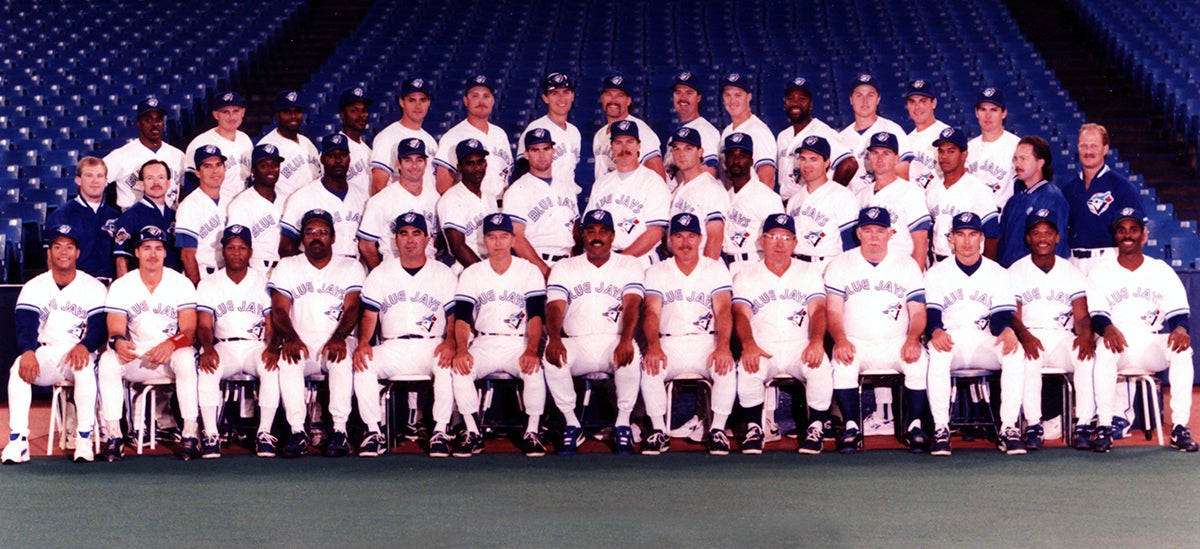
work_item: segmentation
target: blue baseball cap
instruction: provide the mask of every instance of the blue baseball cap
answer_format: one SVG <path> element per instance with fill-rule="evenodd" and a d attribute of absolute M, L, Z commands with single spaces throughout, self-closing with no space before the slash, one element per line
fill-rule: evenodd
<path fill-rule="evenodd" d="M 334 224 L 332 216 L 329 212 L 322 209 L 314 209 L 306 212 L 302 217 L 301 224 L 300 226 L 302 231 L 310 223 L 314 221 L 320 221 L 325 223 L 329 228 L 332 235 L 334 231 Z"/>
<path fill-rule="evenodd" d="M 457 144 L 455 151 L 457 159 L 461 161 L 467 156 L 474 154 L 481 154 L 485 156 L 489 154 L 488 150 L 484 147 L 482 143 L 476 139 L 471 138 L 462 141 Z"/>
<path fill-rule="evenodd" d="M 1125 207 L 1117 212 L 1117 214 L 1112 223 L 1112 227 L 1114 230 L 1120 221 L 1126 219 L 1132 219 L 1138 222 L 1144 228 L 1146 224 L 1146 217 L 1144 211 L 1137 207 Z"/>
<path fill-rule="evenodd" d="M 137 240 L 138 247 L 145 242 L 154 241 L 158 241 L 164 243 L 165 246 L 168 241 L 168 237 L 167 233 L 157 226 L 151 225 L 144 226 L 138 233 Z"/>
<path fill-rule="evenodd" d="M 740 149 L 753 153 L 754 150 L 752 137 L 748 134 L 740 132 L 736 132 L 726 137 L 723 150 Z"/>
<path fill-rule="evenodd" d="M 468 79 L 465 84 L 463 94 L 465 97 L 474 87 L 484 87 L 494 94 L 495 93 L 495 89 L 490 79 L 486 76 L 481 74 L 477 74 Z"/>
<path fill-rule="evenodd" d="M 424 234 L 428 235 L 427 222 L 423 214 L 415 212 L 408 212 L 400 214 L 394 221 L 392 229 L 394 234 L 398 233 L 400 229 L 407 227 L 412 227 L 420 230 Z"/>
<path fill-rule="evenodd" d="M 983 228 L 981 217 L 973 212 L 967 211 L 956 214 L 952 219 L 951 233 L 961 230 L 974 230 L 982 232 Z"/>
<path fill-rule="evenodd" d="M 965 151 L 968 149 L 968 141 L 965 133 L 956 127 L 947 127 L 940 132 L 938 138 L 934 140 L 932 144 L 937 147 L 944 143 L 950 143 L 956 145 L 960 150 Z"/>
<path fill-rule="evenodd" d="M 749 93 L 753 93 L 753 88 L 750 75 L 736 72 L 732 72 L 723 77 L 719 88 L 721 92 L 728 87 L 734 87 L 739 88 Z"/>
<path fill-rule="evenodd" d="M 536 128 L 527 132 L 524 136 L 524 147 L 527 151 L 531 146 L 544 143 L 555 144 L 549 131 L 543 128 Z"/>
<path fill-rule="evenodd" d="M 298 92 L 294 90 L 284 90 L 277 93 L 274 103 L 274 108 L 275 112 L 287 110 L 294 108 L 304 108 L 299 101 L 300 97 Z"/>
<path fill-rule="evenodd" d="M 794 218 L 786 213 L 780 213 L 767 216 L 763 223 L 762 232 L 764 234 L 774 229 L 783 229 L 794 234 L 796 234 Z"/>
<path fill-rule="evenodd" d="M 501 213 L 495 213 L 486 217 L 484 221 L 484 234 L 496 231 L 504 231 L 510 233 L 514 233 L 513 225 L 511 217 L 507 214 Z"/>
<path fill-rule="evenodd" d="M 349 141 L 347 137 L 339 133 L 334 133 L 322 137 L 320 141 L 320 154 L 323 156 L 336 150 L 341 150 L 349 153 Z"/>
<path fill-rule="evenodd" d="M 418 155 L 428 157 L 426 150 L 424 141 L 418 138 L 408 138 L 400 141 L 398 145 L 397 154 L 397 159 L 404 158 L 413 155 Z"/>
<path fill-rule="evenodd" d="M 227 91 L 217 95 L 213 103 L 211 110 L 217 110 L 229 106 L 245 107 L 245 102 L 241 95 L 235 91 Z"/>
<path fill-rule="evenodd" d="M 898 139 L 895 135 L 888 132 L 878 132 L 871 136 L 870 143 L 868 149 L 873 148 L 880 147 L 889 149 L 893 152 L 898 153 Z"/>
<path fill-rule="evenodd" d="M 568 89 L 573 91 L 575 88 L 574 83 L 568 75 L 558 72 L 553 72 L 546 75 L 542 81 L 540 86 L 542 95 L 550 91 L 556 89 Z"/>
<path fill-rule="evenodd" d="M 804 139 L 796 150 L 797 153 L 803 150 L 807 150 L 815 153 L 828 160 L 831 154 L 831 147 L 828 141 L 823 137 L 814 135 L 810 135 Z"/>
<path fill-rule="evenodd" d="M 72 227 L 66 224 L 49 227 L 46 227 L 43 239 L 45 245 L 50 246 L 53 242 L 59 238 L 67 238 L 73 241 L 77 248 L 79 244 L 78 236 L 72 233 Z"/>
<path fill-rule="evenodd" d="M 136 112 L 136 116 L 139 118 L 143 115 L 155 111 L 159 112 L 165 117 L 167 113 L 163 108 L 159 106 L 159 100 L 154 96 L 149 96 L 138 103 Z"/>
<path fill-rule="evenodd" d="M 620 136 L 630 136 L 640 141 L 638 124 L 627 120 L 620 120 L 611 124 L 609 128 L 610 140 L 614 140 Z"/>
<path fill-rule="evenodd" d="M 365 90 L 360 87 L 355 87 L 343 91 L 340 95 L 339 102 L 339 110 L 356 102 L 362 102 L 365 106 L 369 106 L 372 102 L 371 98 L 366 97 Z"/>
<path fill-rule="evenodd" d="M 235 238 L 239 238 L 243 240 L 247 247 L 252 247 L 252 237 L 250 229 L 240 224 L 234 224 L 226 227 L 223 232 L 220 241 L 223 247 L 231 240 Z"/>
<path fill-rule="evenodd" d="M 935 91 L 932 82 L 922 79 L 916 79 L 909 82 L 907 86 L 907 90 L 904 96 L 906 99 L 913 96 L 922 96 L 936 99 Z"/>
<path fill-rule="evenodd" d="M 281 161 L 284 159 L 279 152 L 275 145 L 268 143 L 261 143 L 255 146 L 252 153 L 251 164 L 252 166 L 257 165 L 260 160 L 271 158 Z"/>
<path fill-rule="evenodd" d="M 860 210 L 858 217 L 858 226 L 874 225 L 886 228 L 891 228 L 891 214 L 884 208 L 876 206 L 871 206 Z"/>
<path fill-rule="evenodd" d="M 423 93 L 432 100 L 429 82 L 421 78 L 411 78 L 406 80 L 402 83 L 400 97 L 403 98 L 412 93 Z"/>
<path fill-rule="evenodd" d="M 197 149 L 194 154 L 194 164 L 196 168 L 199 168 L 203 161 L 212 157 L 218 157 L 224 162 L 227 160 L 218 147 L 210 144 Z"/>
<path fill-rule="evenodd" d="M 679 128 L 673 132 L 668 142 L 668 146 L 678 142 L 686 143 L 698 148 L 702 148 L 702 143 L 700 133 L 694 129 L 685 126 Z"/>
<path fill-rule="evenodd" d="M 860 86 L 866 85 L 872 87 L 878 92 L 880 91 L 877 82 L 870 73 L 859 73 L 855 78 L 851 91 L 853 94 L 853 90 Z"/>
<path fill-rule="evenodd" d="M 581 228 L 585 228 L 590 225 L 603 225 L 611 230 L 615 230 L 615 225 L 611 213 L 605 210 L 599 209 L 595 209 L 585 213 L 581 226 Z"/>
<path fill-rule="evenodd" d="M 1047 223 L 1055 232 L 1059 232 L 1059 228 L 1055 219 L 1054 214 L 1051 210 L 1045 208 L 1041 208 L 1032 211 L 1027 215 L 1026 220 L 1025 229 L 1027 233 L 1040 223 Z"/>
<path fill-rule="evenodd" d="M 703 93 L 699 86 L 700 77 L 689 71 L 682 71 L 675 75 L 673 81 L 672 90 L 681 85 L 691 88 L 699 93 Z"/>
<path fill-rule="evenodd" d="M 997 88 L 987 87 L 980 91 L 975 107 L 977 108 L 984 103 L 990 103 L 995 105 L 1004 110 L 1006 110 L 1005 98 L 1003 92 Z"/>
<path fill-rule="evenodd" d="M 794 90 L 804 92 L 811 97 L 812 93 L 807 79 L 803 77 L 795 77 L 787 82 L 784 87 L 784 95 L 785 95 Z"/>
<path fill-rule="evenodd" d="M 701 234 L 700 220 L 694 214 L 686 213 L 679 213 L 672 217 L 670 221 L 669 231 L 669 235 L 673 235 L 682 232 L 692 232 L 696 234 Z"/>
<path fill-rule="evenodd" d="M 615 89 L 621 91 L 627 95 L 632 95 L 630 92 L 630 86 L 631 82 L 619 74 L 614 74 L 606 77 L 603 81 L 601 89 L 602 93 L 609 89 Z"/>

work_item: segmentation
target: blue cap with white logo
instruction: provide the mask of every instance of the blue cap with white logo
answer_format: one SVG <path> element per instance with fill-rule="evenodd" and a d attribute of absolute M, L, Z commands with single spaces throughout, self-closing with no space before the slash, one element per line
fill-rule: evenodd
<path fill-rule="evenodd" d="M 510 233 L 514 232 L 512 219 L 508 214 L 500 213 L 495 213 L 485 217 L 483 230 L 485 234 L 495 231 L 504 231 Z"/>
<path fill-rule="evenodd" d="M 424 234 L 428 234 L 427 223 L 426 219 L 424 215 L 416 212 L 407 212 L 399 215 L 395 220 L 393 224 L 393 233 L 398 233 L 401 228 L 410 227 L 418 229 Z"/>
<path fill-rule="evenodd" d="M 774 229 L 783 229 L 794 234 L 796 233 L 794 218 L 786 213 L 768 215 L 764 221 L 762 231 L 764 234 Z"/>
<path fill-rule="evenodd" d="M 886 209 L 876 206 L 871 206 L 860 210 L 858 217 L 858 227 L 870 225 L 874 225 L 886 228 L 891 228 L 891 218 L 890 213 Z"/>
<path fill-rule="evenodd" d="M 701 234 L 700 220 L 693 214 L 687 213 L 680 213 L 671 218 L 669 229 L 669 235 L 673 235 L 682 232 L 692 232 L 696 234 Z"/>

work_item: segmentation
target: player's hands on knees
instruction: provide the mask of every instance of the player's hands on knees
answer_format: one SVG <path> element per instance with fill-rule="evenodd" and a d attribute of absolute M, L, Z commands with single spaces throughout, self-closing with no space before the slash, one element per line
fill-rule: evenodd
<path fill-rule="evenodd" d="M 522 372 L 527 375 L 531 375 L 540 371 L 541 367 L 541 359 L 536 350 L 526 350 L 519 358 L 519 365 Z"/>
<path fill-rule="evenodd" d="M 953 350 L 954 342 L 951 336 L 945 330 L 937 329 L 933 333 L 930 339 L 930 346 L 936 350 L 943 352 L 949 352 Z"/>
<path fill-rule="evenodd" d="M 1009 355 L 1016 351 L 1020 344 L 1014 332 L 1011 328 L 1005 328 L 996 339 L 996 343 L 1000 345 L 1002 354 L 1005 355 Z"/>
<path fill-rule="evenodd" d="M 555 337 L 548 340 L 545 351 L 545 358 L 548 363 L 560 368 L 564 366 L 567 362 L 567 351 L 560 338 Z"/>
<path fill-rule="evenodd" d="M 1093 333 L 1089 331 L 1075 337 L 1072 349 L 1076 349 L 1078 358 L 1082 361 L 1092 360 L 1095 356 L 1096 341 Z"/>
<path fill-rule="evenodd" d="M 617 345 L 614 351 L 612 360 L 615 367 L 620 368 L 631 364 L 635 354 L 632 340 L 620 340 Z"/>
<path fill-rule="evenodd" d="M 292 340 L 288 340 L 283 343 L 281 351 L 281 355 L 284 361 L 293 364 L 299 364 L 300 362 L 309 358 L 309 351 L 307 347 L 299 338 Z"/>
<path fill-rule="evenodd" d="M 138 355 L 135 353 L 136 347 L 131 341 L 120 339 L 114 343 L 113 348 L 120 362 L 124 364 L 131 362 L 137 359 Z"/>
<path fill-rule="evenodd" d="M 647 352 L 643 358 L 642 365 L 643 371 L 649 375 L 657 375 L 659 371 L 665 369 L 667 364 L 667 359 L 660 346 L 656 345 L 648 348 Z"/>
<path fill-rule="evenodd" d="M 30 350 L 25 352 L 20 356 L 18 372 L 20 378 L 28 384 L 33 384 L 41 370 L 34 351 Z"/>
<path fill-rule="evenodd" d="M 1122 353 L 1128 345 L 1123 333 L 1114 325 L 1109 325 L 1105 330 L 1103 336 L 1104 344 L 1107 349 L 1114 353 Z"/>
<path fill-rule="evenodd" d="M 853 362 L 856 352 L 855 346 L 847 339 L 842 339 L 835 342 L 833 350 L 833 357 L 837 362 L 848 365 Z"/>
<path fill-rule="evenodd" d="M 352 357 L 352 365 L 355 372 L 365 371 L 368 367 L 369 361 L 373 359 L 373 349 L 369 342 L 365 341 L 357 347 Z"/>
<path fill-rule="evenodd" d="M 264 366 L 264 371 L 273 372 L 277 370 L 280 357 L 280 348 L 269 348 L 264 350 L 261 356 Z"/>
<path fill-rule="evenodd" d="M 212 373 L 217 371 L 219 367 L 219 355 L 215 350 L 203 351 L 198 362 L 198 367 L 203 371 L 207 373 Z"/>
<path fill-rule="evenodd" d="M 760 367 L 760 359 L 765 358 L 769 359 L 774 357 L 764 351 L 754 342 L 744 343 L 741 358 L 742 366 L 746 372 L 752 374 L 757 373 Z"/>
<path fill-rule="evenodd" d="M 167 364 L 170 360 L 171 355 L 174 351 L 174 345 L 171 341 L 167 340 L 155 346 L 143 355 L 144 364 L 161 365 Z"/>
<path fill-rule="evenodd" d="M 77 344 L 69 350 L 64 359 L 67 365 L 74 371 L 80 371 L 92 362 L 92 354 L 81 344 Z"/>
<path fill-rule="evenodd" d="M 718 347 L 709 357 L 708 364 L 715 374 L 720 375 L 726 375 L 734 371 L 734 362 L 732 354 L 728 347 Z"/>
<path fill-rule="evenodd" d="M 348 355 L 348 351 L 345 338 L 334 334 L 323 347 L 321 353 L 324 356 L 331 362 L 339 362 L 345 359 Z"/>
<path fill-rule="evenodd" d="M 1035 360 L 1039 358 L 1042 351 L 1044 351 L 1044 347 L 1041 341 L 1035 336 L 1027 331 L 1025 337 L 1019 339 L 1020 345 L 1022 346 L 1025 356 L 1031 360 Z M 1076 341 L 1076 346 L 1078 346 L 1078 338 Z"/>
<path fill-rule="evenodd" d="M 802 353 L 801 358 L 808 368 L 813 369 L 820 367 L 824 359 L 825 354 L 824 349 L 823 342 L 819 340 L 812 340 L 806 347 Z"/>
<path fill-rule="evenodd" d="M 452 362 L 453 372 L 462 375 L 467 375 L 471 373 L 473 369 L 473 357 L 466 349 L 459 349 L 456 353 Z"/>
<path fill-rule="evenodd" d="M 915 338 L 907 338 L 901 349 L 901 358 L 906 363 L 914 363 L 920 358 L 923 348 L 919 340 Z"/>
<path fill-rule="evenodd" d="M 446 338 L 435 349 L 434 354 L 437 360 L 437 365 L 442 368 L 450 368 L 453 364 L 456 346 L 453 340 Z"/>
<path fill-rule="evenodd" d="M 1168 339 L 1168 346 L 1173 352 L 1180 353 L 1190 348 L 1190 336 L 1184 328 L 1178 327 L 1169 334 Z"/>

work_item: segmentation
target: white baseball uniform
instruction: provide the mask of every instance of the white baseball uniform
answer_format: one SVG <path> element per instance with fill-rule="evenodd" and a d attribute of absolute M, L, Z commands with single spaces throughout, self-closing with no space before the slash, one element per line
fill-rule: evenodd
<path fill-rule="evenodd" d="M 617 170 L 612 152 L 609 128 L 614 121 L 609 121 L 597 130 L 593 137 L 594 181 L 600 181 L 604 175 Z M 661 149 L 662 145 L 661 141 L 647 123 L 631 114 L 622 119 L 638 124 L 640 147 L 640 157 L 639 162 L 642 164 L 651 159 L 662 155 Z"/>
<path fill-rule="evenodd" d="M 722 246 L 732 276 L 736 276 L 738 271 L 761 258 L 759 240 L 764 220 L 770 215 L 786 211 L 779 195 L 755 178 L 751 178 L 740 191 L 729 189 L 730 204 L 725 223 L 725 239 Z"/>
<path fill-rule="evenodd" d="M 142 165 L 151 160 L 159 160 L 165 162 L 170 170 L 170 182 L 165 199 L 166 204 L 173 208 L 178 204 L 184 168 L 184 152 L 164 141 L 158 150 L 152 150 L 145 146 L 140 140 L 135 138 L 123 146 L 114 150 L 103 158 L 106 167 L 109 180 L 115 183 L 117 194 L 117 206 L 124 211 L 143 197 L 143 190 L 140 183 L 139 172 Z"/>
<path fill-rule="evenodd" d="M 356 235 L 367 200 L 367 194 L 349 185 L 344 197 L 338 195 L 327 188 L 321 180 L 315 180 L 302 187 L 290 196 L 285 203 L 281 225 L 281 233 L 290 237 L 299 242 L 301 238 L 301 222 L 305 213 L 315 209 L 325 210 L 332 216 L 336 237 L 332 245 L 333 251 L 336 255 L 357 259 L 359 255 Z"/>
<path fill-rule="evenodd" d="M 839 133 L 824 122 L 815 118 L 797 135 L 791 124 L 778 134 L 776 141 L 777 149 L 777 164 L 780 195 L 784 201 L 788 200 L 805 185 L 799 174 L 797 151 L 808 136 L 814 135 L 826 139 L 830 146 L 830 167 L 826 175 L 832 182 L 835 169 L 839 163 L 853 156 L 852 150 L 843 142 Z"/>
<path fill-rule="evenodd" d="M 1013 185 L 1016 178 L 1012 160 L 1020 138 L 1007 130 L 995 141 L 984 141 L 980 135 L 968 141 L 969 154 L 966 164 L 967 170 L 978 178 L 991 189 L 996 206 L 1002 210 L 1007 201 L 1014 193 Z"/>
<path fill-rule="evenodd" d="M 913 154 L 907 135 L 899 125 L 888 119 L 879 116 L 873 124 L 864 130 L 857 131 L 853 122 L 842 130 L 839 135 L 843 144 L 850 148 L 858 163 L 858 170 L 848 186 L 857 195 L 862 195 L 862 190 L 871 188 L 874 183 L 867 157 L 870 146 L 871 137 L 880 132 L 887 132 L 897 137 L 899 162 L 907 162 L 912 160 Z"/>
<path fill-rule="evenodd" d="M 405 139 L 412 138 L 419 138 L 424 144 L 426 153 L 431 156 L 437 155 L 438 143 L 425 129 L 411 130 L 397 121 L 388 126 L 375 136 L 370 158 L 370 169 L 378 169 L 389 173 L 389 184 L 399 181 L 398 167 L 399 163 L 397 156 L 399 143 Z M 436 185 L 433 161 L 429 161 L 426 168 L 425 185 L 431 187 Z"/>
<path fill-rule="evenodd" d="M 410 274 L 396 258 L 389 256 L 368 275 L 363 285 L 361 297 L 365 310 L 377 313 L 381 343 L 373 347 L 373 358 L 369 360 L 367 369 L 353 373 L 360 416 L 372 431 L 379 423 L 382 415 L 378 396 L 382 390 L 379 380 L 401 375 L 429 375 L 433 378 L 434 394 L 433 417 L 440 424 L 450 423 L 454 402 L 451 369 L 438 367 L 435 350 L 443 342 L 447 327 L 447 320 L 453 309 L 457 280 L 448 267 L 436 261 L 429 261 L 415 274 Z"/>
<path fill-rule="evenodd" d="M 697 131 L 701 137 L 701 146 L 704 155 L 702 161 L 705 166 L 718 167 L 722 140 L 721 133 L 704 117 L 699 117 L 683 124 L 679 127 L 686 127 Z M 675 165 L 671 149 L 668 145 L 664 158 L 665 173 L 669 175 L 674 171 Z M 669 191 L 673 191 L 680 183 L 673 177 L 668 177 L 666 182 Z"/>
<path fill-rule="evenodd" d="M 756 170 L 763 166 L 776 166 L 777 149 L 775 139 L 775 135 L 765 123 L 754 114 L 737 126 L 730 124 L 721 131 L 720 143 L 724 143 L 726 138 L 735 133 L 745 133 L 751 137 L 753 144 L 753 169 Z M 725 180 L 724 172 L 725 160 L 724 149 L 719 156 L 719 171 Z M 774 189 L 774 182 L 764 182 L 769 184 Z"/>
<path fill-rule="evenodd" d="M 371 173 L 370 159 L 371 155 L 371 148 L 363 141 L 356 141 L 343 132 L 338 132 L 345 138 L 350 150 L 350 163 L 347 173 L 347 178 L 349 185 L 358 189 L 370 197 Z"/>
<path fill-rule="evenodd" d="M 518 148 L 522 147 L 524 143 L 524 136 L 534 129 L 542 128 L 550 133 L 551 139 L 554 143 L 554 159 L 551 172 L 560 176 L 568 176 L 573 183 L 575 177 L 576 167 L 581 159 L 582 143 L 581 133 L 576 126 L 568 122 L 565 128 L 560 126 L 547 115 L 545 115 L 531 122 L 522 133 Z M 518 160 L 524 157 L 524 150 L 516 156 Z"/>
<path fill-rule="evenodd" d="M 613 251 L 618 252 L 628 247 L 645 232 L 647 227 L 656 226 L 666 228 L 669 222 L 670 197 L 661 176 L 640 164 L 634 171 L 623 174 L 614 170 L 594 183 L 585 212 L 602 208 L 612 214 L 616 233 L 613 244 Z M 641 256 L 646 265 L 653 263 L 658 256 L 653 249 Z"/>
<path fill-rule="evenodd" d="M 911 256 L 914 248 L 912 233 L 919 231 L 928 231 L 932 224 L 926 204 L 924 190 L 909 181 L 902 179 L 897 179 L 880 190 L 871 192 L 862 207 L 878 206 L 886 209 L 890 215 L 893 234 L 888 243 L 889 254 L 900 253 Z"/>
<path fill-rule="evenodd" d="M 489 153 L 485 158 L 487 162 L 487 169 L 482 184 L 482 189 L 493 196 L 501 196 L 508 185 L 508 181 L 513 168 L 513 154 L 508 136 L 500 126 L 489 122 L 487 133 L 481 131 L 464 119 L 445 133 L 440 140 L 433 162 L 436 166 L 447 169 L 458 178 L 458 161 L 456 149 L 457 145 L 464 140 L 477 139 Z"/>
<path fill-rule="evenodd" d="M 950 126 L 939 120 L 935 120 L 933 124 L 924 130 L 914 130 L 907 135 L 913 153 L 913 157 L 910 164 L 908 179 L 922 188 L 926 188 L 935 179 L 943 176 L 937 160 L 937 147 L 933 146 L 934 141 L 940 138 L 941 131 Z"/>
<path fill-rule="evenodd" d="M 220 191 L 221 196 L 227 200 L 234 196 L 245 188 L 247 178 L 251 176 L 251 159 L 254 146 L 248 135 L 241 131 L 237 131 L 235 140 L 231 141 L 218 134 L 217 129 L 213 128 L 195 137 L 189 144 L 185 151 L 184 160 L 186 170 L 196 172 L 194 161 L 196 150 L 206 145 L 213 145 L 219 148 L 222 154 L 226 159 L 226 171 L 225 178 Z"/>
<path fill-rule="evenodd" d="M 481 188 L 481 196 L 477 196 L 460 181 L 445 192 L 437 203 L 437 218 L 440 222 L 444 231 L 453 229 L 464 235 L 466 244 L 480 259 L 487 258 L 487 250 L 483 243 L 483 221 L 486 216 L 499 211 L 496 196 Z"/>
<path fill-rule="evenodd" d="M 950 421 L 951 370 L 970 368 L 999 369 L 1001 388 L 1000 418 L 1002 427 L 1017 426 L 1027 371 L 1023 351 L 1019 348 L 1005 355 L 990 328 L 991 316 L 1003 312 L 1016 313 L 1015 293 L 1009 279 L 1009 273 L 992 260 L 981 257 L 982 264 L 969 276 L 955 261 L 943 261 L 929 269 L 926 286 L 926 304 L 929 311 L 941 311 L 944 330 L 953 339 L 953 348 L 948 353 L 929 346 L 928 392 L 934 426 L 948 426 Z M 1030 373 L 1040 377 L 1040 370 Z"/>
<path fill-rule="evenodd" d="M 433 185 L 423 185 L 419 195 L 414 195 L 399 184 L 389 185 L 367 200 L 365 210 L 357 232 L 357 239 L 376 243 L 382 258 L 399 257 L 395 242 L 394 222 L 399 215 L 410 212 L 420 213 L 425 217 L 429 234 L 429 241 L 426 251 L 426 258 L 433 259 L 436 255 L 436 244 L 441 235 L 438 221 L 437 206 L 440 197 Z"/>
<path fill-rule="evenodd" d="M 292 432 L 302 432 L 307 409 L 304 402 L 305 376 L 327 372 L 330 396 L 329 409 L 336 430 L 344 429 L 351 410 L 353 390 L 352 356 L 357 340 L 353 335 L 346 338 L 347 355 L 342 361 L 330 362 L 321 351 L 336 329 L 343 313 L 343 305 L 347 295 L 360 293 L 365 276 L 364 268 L 355 260 L 334 255 L 324 268 L 319 269 L 311 264 L 304 254 L 283 258 L 272 274 L 267 290 L 279 293 L 291 300 L 290 318 L 294 329 L 308 351 L 308 357 L 297 364 L 288 363 L 281 357 L 278 370 L 280 393 L 286 416 Z"/>
<path fill-rule="evenodd" d="M 555 261 L 569 256 L 574 243 L 573 227 L 579 217 L 577 188 L 572 178 L 556 176 L 549 183 L 527 172 L 509 187 L 504 196 L 502 210 L 510 215 L 514 223 L 522 223 L 525 227 L 524 236 L 547 264 L 552 266 Z"/>
<path fill-rule="evenodd" d="M 220 199 L 214 200 L 198 188 L 183 199 L 176 214 L 175 228 L 176 244 L 179 248 L 196 248 L 196 260 L 201 278 L 210 276 L 223 266 L 220 240 L 225 224 L 227 209 L 233 195 L 226 196 L 223 189 L 220 194 Z"/>
<path fill-rule="evenodd" d="M 241 225 L 250 229 L 253 245 L 253 255 L 249 265 L 265 277 L 269 276 L 270 272 L 279 261 L 279 245 L 283 215 L 284 199 L 277 194 L 274 202 L 268 201 L 251 186 L 237 195 L 228 206 L 226 226 Z"/>
<path fill-rule="evenodd" d="M 280 174 L 275 186 L 276 193 L 286 202 L 287 198 L 300 188 L 321 177 L 323 173 L 323 167 L 320 161 L 320 154 L 312 142 L 302 134 L 298 134 L 296 142 L 279 134 L 278 129 L 274 129 L 259 140 L 259 145 L 267 143 L 274 145 L 283 159 L 280 163 Z"/>
<path fill-rule="evenodd" d="M 827 181 L 810 194 L 806 184 L 801 185 L 787 202 L 786 212 L 795 219 L 798 242 L 794 253 L 800 256 L 808 256 L 814 264 L 823 265 L 834 257 L 839 255 L 847 248 L 846 243 L 851 248 L 855 246 L 853 242 L 847 243 L 843 238 L 843 233 L 856 226 L 858 214 L 858 199 L 848 189 L 833 181 Z"/>
<path fill-rule="evenodd" d="M 696 177 L 677 186 L 672 193 L 669 213 L 671 217 L 680 213 L 689 213 L 704 221 L 700 226 L 702 236 L 707 240 L 707 223 L 713 221 L 719 221 L 726 223 L 726 218 L 730 209 L 730 198 L 729 193 L 719 181 L 706 171 L 701 171 Z M 724 239 L 724 234 L 720 234 L 718 238 Z"/>
<path fill-rule="evenodd" d="M 961 212 L 974 212 L 984 224 L 986 233 L 999 237 L 999 214 L 990 190 L 968 171 L 954 184 L 948 188 L 944 185 L 944 176 L 938 175 L 925 187 L 925 202 L 932 221 L 932 230 L 930 238 L 930 247 L 936 256 L 952 256 L 953 252 L 948 239 L 951 232 L 953 217 Z"/>

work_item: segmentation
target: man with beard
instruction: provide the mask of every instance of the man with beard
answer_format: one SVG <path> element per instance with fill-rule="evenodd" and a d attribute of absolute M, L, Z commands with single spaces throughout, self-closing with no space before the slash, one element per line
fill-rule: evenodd
<path fill-rule="evenodd" d="M 250 262 L 251 268 L 268 277 L 279 260 L 279 246 L 284 199 L 275 192 L 275 185 L 278 179 L 280 162 L 283 160 L 274 144 L 261 144 L 255 147 L 252 157 L 252 173 L 251 186 L 235 197 L 228 207 L 227 225 L 240 225 L 248 228 L 251 232 L 251 237 L 256 246 Z"/>
<path fill-rule="evenodd" d="M 170 179 L 164 195 L 166 204 L 173 209 L 178 203 L 184 168 L 184 152 L 162 140 L 167 112 L 160 106 L 157 97 L 151 96 L 138 103 L 135 125 L 139 136 L 105 156 L 104 161 L 108 169 L 108 176 L 115 190 L 116 206 L 124 211 L 137 203 L 144 188 L 139 189 L 141 167 L 150 160 L 159 160 L 168 170 Z"/>
<path fill-rule="evenodd" d="M 301 237 L 299 225 L 305 212 L 317 209 L 325 210 L 334 220 L 337 231 L 343 238 L 334 241 L 333 253 L 343 257 L 357 259 L 359 255 L 357 240 L 355 236 L 367 198 L 365 193 L 349 185 L 347 176 L 350 160 L 349 138 L 339 133 L 327 135 L 321 139 L 321 162 L 325 173 L 319 180 L 313 181 L 298 190 L 288 199 L 284 208 L 281 226 L 280 256 L 287 257 L 299 254 L 298 244 Z"/>
<path fill-rule="evenodd" d="M 851 181 L 858 168 L 858 162 L 850 150 L 841 140 L 838 133 L 824 122 L 812 116 L 813 103 L 810 85 L 804 77 L 796 77 L 789 81 L 784 89 L 785 111 L 791 125 L 778 133 L 776 144 L 778 153 L 777 164 L 779 171 L 779 194 L 785 202 L 803 186 L 798 171 L 797 157 L 800 146 L 808 136 L 817 136 L 823 138 L 830 146 L 830 172 L 826 177 L 844 186 Z"/>

